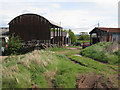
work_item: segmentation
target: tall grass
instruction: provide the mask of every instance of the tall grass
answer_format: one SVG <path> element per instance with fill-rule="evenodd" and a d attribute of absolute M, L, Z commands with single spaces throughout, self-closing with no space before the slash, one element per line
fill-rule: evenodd
<path fill-rule="evenodd" d="M 75 88 L 76 81 L 75 75 L 78 73 L 84 73 L 89 71 L 91 70 L 87 68 L 79 65 L 76 65 L 69 60 L 63 55 L 57 54 L 52 51 L 45 50 L 41 50 L 37 51 L 37 50 L 30 53 L 24 55 L 18 56 L 10 56 L 6 58 L 3 62 L 3 67 L 2 71 L 3 71 L 2 77 L 3 79 L 3 83 L 2 81 L 3 88 L 30 88 L 33 86 L 31 85 L 36 85 L 41 88 L 46 88 L 53 87 L 60 88 L 62 87 Z M 49 82 L 50 82 L 54 85 L 49 86 Z"/>
<path fill-rule="evenodd" d="M 80 51 L 80 53 L 81 55 L 89 57 L 97 60 L 103 62 L 111 64 L 118 64 L 118 55 L 114 55 L 116 54 L 106 52 L 106 47 L 111 44 L 113 43 L 110 42 L 106 42 L 108 43 L 98 43 L 89 47 L 86 48 Z"/>
<path fill-rule="evenodd" d="M 114 70 L 118 70 L 117 69 L 115 66 L 111 65 L 104 65 L 92 59 L 83 57 L 75 56 L 73 55 L 80 52 L 78 51 L 80 50 L 69 50 L 69 52 L 63 53 L 61 54 L 61 52 L 64 52 L 68 49 L 62 48 L 50 48 L 52 49 L 44 50 L 36 50 L 30 53 L 23 55 L 14 56 L 10 56 L 3 60 L 2 77 L 2 82 L 3 88 L 30 88 L 34 85 L 36 85 L 40 88 L 75 88 L 76 86 L 76 76 L 85 73 L 97 72 L 99 73 L 103 71 L 106 72 L 110 73 L 114 73 L 116 72 L 110 71 L 112 67 Z M 76 64 L 70 61 L 70 59 L 76 60 L 77 61 L 87 66 L 81 66 L 83 65 Z M 59 51 L 60 53 L 58 53 Z"/>

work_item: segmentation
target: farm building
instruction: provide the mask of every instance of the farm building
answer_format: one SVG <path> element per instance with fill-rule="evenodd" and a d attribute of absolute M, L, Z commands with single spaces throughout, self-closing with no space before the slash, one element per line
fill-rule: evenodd
<path fill-rule="evenodd" d="M 94 44 L 98 42 L 108 42 L 113 41 L 111 42 L 115 41 L 118 42 L 120 39 L 120 28 L 109 28 L 99 27 L 95 27 L 90 33 L 89 31 L 90 37 L 90 44 Z"/>
<path fill-rule="evenodd" d="M 4 39 L 2 40 L 4 41 L 8 40 L 9 32 L 9 28 L 0 28 L 0 39 Z M 68 44 L 72 44 L 71 43 L 70 37 L 68 32 L 63 32 L 62 39 L 64 47 L 65 46 L 70 45 Z M 54 32 L 52 30 L 51 33 L 51 44 L 54 44 L 52 43 L 56 44 L 58 43 L 53 41 L 55 41 L 54 38 L 55 40 L 57 36 L 57 32 L 55 32 L 55 36 L 55 38 L 53 34 Z M 58 33 L 59 35 L 59 32 Z"/>
<path fill-rule="evenodd" d="M 63 28 L 60 25 L 53 22 L 39 15 L 35 14 L 23 14 L 21 15 L 16 17 L 12 20 L 9 23 L 9 32 L 10 34 L 15 33 L 15 35 L 21 36 L 19 37 L 25 42 L 36 42 L 43 43 L 48 45 L 49 44 L 59 44 L 57 45 L 62 46 L 63 44 L 65 45 L 70 42 L 70 41 L 68 33 L 63 32 Z M 50 30 L 52 29 L 53 31 Z"/>
<path fill-rule="evenodd" d="M 70 44 L 71 44 L 71 42 L 70 37 L 68 32 L 66 31 L 67 32 L 62 32 L 61 38 L 63 42 L 64 45 L 67 46 Z M 54 38 L 55 39 L 57 39 L 57 32 L 54 33 L 54 32 L 51 31 L 51 42 L 53 45 L 53 42 L 56 43 L 58 42 L 54 42 Z M 55 33 L 55 37 L 54 36 Z M 59 32 L 58 33 L 59 35 Z M 58 40 L 55 40 L 56 41 Z"/>
<path fill-rule="evenodd" d="M 53 33 L 54 31 L 53 36 L 54 38 L 57 37 L 57 39 L 54 39 L 52 43 L 54 44 L 54 42 L 55 42 L 60 45 L 62 45 L 62 37 L 61 39 L 62 33 L 63 31 L 61 26 L 53 22 L 52 22 L 41 16 L 36 14 L 25 14 L 18 16 L 14 18 L 14 19 L 9 22 L 9 32 L 10 34 L 15 33 L 15 34 L 20 36 L 21 39 L 25 42 L 33 41 L 37 41 L 45 43 L 51 44 L 51 28 L 53 28 Z M 55 37 L 55 29 L 57 29 L 57 33 Z"/>

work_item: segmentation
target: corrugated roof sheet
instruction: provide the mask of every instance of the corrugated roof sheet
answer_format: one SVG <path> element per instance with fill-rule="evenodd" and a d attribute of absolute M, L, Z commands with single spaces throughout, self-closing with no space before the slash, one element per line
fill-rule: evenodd
<path fill-rule="evenodd" d="M 100 27 L 96 27 L 99 29 L 104 31 L 116 33 L 120 33 L 120 28 L 110 28 Z"/>
<path fill-rule="evenodd" d="M 95 31 L 97 30 L 101 30 L 107 32 L 116 33 L 120 33 L 120 28 L 112 28 L 100 27 L 96 27 L 91 31 L 90 30 L 89 34 L 97 32 Z"/>

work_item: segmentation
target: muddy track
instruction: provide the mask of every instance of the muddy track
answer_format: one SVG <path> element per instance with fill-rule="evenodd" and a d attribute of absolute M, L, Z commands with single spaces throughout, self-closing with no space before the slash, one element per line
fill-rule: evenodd
<path fill-rule="evenodd" d="M 102 89 L 110 88 L 110 89 L 114 88 L 113 85 L 113 83 L 112 82 L 108 80 L 105 82 L 104 81 L 104 75 L 101 74 L 97 75 L 93 73 L 91 74 L 87 75 L 89 74 L 85 74 L 79 77 L 77 77 L 76 82 L 76 88 L 89 88 L 93 89 L 98 88 L 104 88 Z"/>
<path fill-rule="evenodd" d="M 93 73 L 91 74 L 84 74 L 79 77 L 76 77 L 76 88 L 92 88 L 90 89 L 102 88 L 104 90 L 108 89 L 112 89 L 116 87 L 112 86 L 115 84 L 113 82 L 115 81 L 111 81 L 108 77 L 106 80 L 104 80 L 105 78 L 103 74 L 98 74 L 100 75 Z M 81 63 L 71 59 L 67 57 L 71 62 L 77 64 L 81 65 L 85 67 L 89 67 Z"/>

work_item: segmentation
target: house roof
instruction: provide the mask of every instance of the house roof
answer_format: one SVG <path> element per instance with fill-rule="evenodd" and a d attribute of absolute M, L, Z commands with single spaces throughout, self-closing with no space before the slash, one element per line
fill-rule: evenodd
<path fill-rule="evenodd" d="M 90 33 L 89 31 L 90 34 L 95 32 L 95 30 L 101 30 L 107 32 L 116 33 L 120 33 L 120 28 L 112 28 L 100 27 L 95 27 Z"/>

